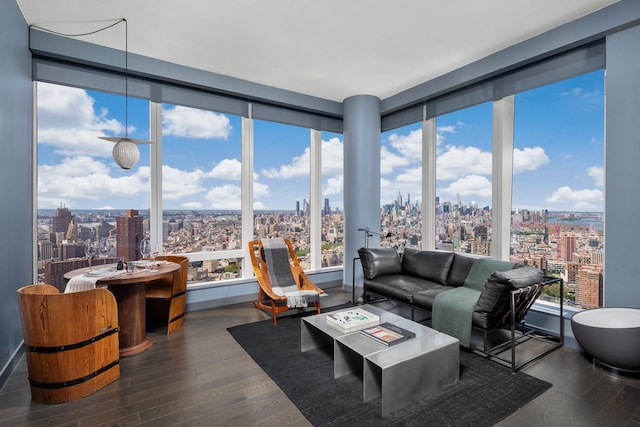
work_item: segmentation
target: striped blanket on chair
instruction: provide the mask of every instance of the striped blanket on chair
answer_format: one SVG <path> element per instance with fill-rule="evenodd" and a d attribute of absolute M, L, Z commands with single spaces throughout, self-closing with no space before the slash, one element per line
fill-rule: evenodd
<path fill-rule="evenodd" d="M 270 280 L 273 292 L 277 295 L 287 297 L 287 306 L 290 308 L 300 308 L 307 307 L 309 303 L 313 303 L 318 301 L 319 297 L 318 292 L 311 290 L 300 290 L 297 286 L 291 271 L 288 249 L 284 239 L 280 238 L 263 240 L 264 258 L 266 262 L 268 275 Z"/>

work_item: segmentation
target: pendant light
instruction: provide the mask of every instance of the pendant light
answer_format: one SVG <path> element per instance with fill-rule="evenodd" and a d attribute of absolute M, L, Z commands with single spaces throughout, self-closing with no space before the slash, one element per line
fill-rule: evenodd
<path fill-rule="evenodd" d="M 102 136 L 98 138 L 116 143 L 112 152 L 113 157 L 117 164 L 123 169 L 131 169 L 138 162 L 140 155 L 137 144 L 148 144 L 151 142 L 142 140 L 130 138 L 128 135 L 128 53 L 128 25 L 127 21 L 124 17 L 122 20 L 125 24 L 125 137 L 114 137 Z"/>

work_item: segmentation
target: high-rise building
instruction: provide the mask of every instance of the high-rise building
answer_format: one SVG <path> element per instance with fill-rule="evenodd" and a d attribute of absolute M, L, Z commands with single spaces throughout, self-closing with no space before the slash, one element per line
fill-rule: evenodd
<path fill-rule="evenodd" d="M 52 244 L 50 241 L 46 240 L 39 240 L 38 243 L 38 259 L 40 260 L 44 260 L 53 258 L 53 251 Z"/>
<path fill-rule="evenodd" d="M 73 218 L 73 216 L 68 208 L 62 206 L 55 210 L 52 220 L 52 232 L 62 232 L 65 234 L 67 233 L 69 226 Z"/>
<path fill-rule="evenodd" d="M 576 249 L 576 236 L 568 233 L 561 234 L 561 240 L 558 246 L 558 256 L 562 259 L 566 261 L 571 261 L 574 253 Z"/>
<path fill-rule="evenodd" d="M 66 281 L 63 276 L 69 271 L 89 266 L 88 258 L 75 258 L 71 260 L 48 262 L 45 263 L 45 270 L 44 283 L 55 286 L 60 292 L 64 292 L 66 285 Z"/>
<path fill-rule="evenodd" d="M 138 210 L 126 210 L 124 216 L 116 217 L 116 252 L 118 257 L 123 257 L 125 261 L 139 260 L 141 256 L 139 250 L 139 246 L 144 237 L 143 224 L 143 218 L 139 215 Z"/>
<path fill-rule="evenodd" d="M 63 243 L 60 247 L 60 260 L 62 261 L 75 258 L 80 258 L 85 256 L 85 244 L 72 242 L 70 243 Z"/>
<path fill-rule="evenodd" d="M 329 198 L 325 198 L 324 201 L 324 215 L 329 215 L 331 212 L 329 202 Z"/>
<path fill-rule="evenodd" d="M 64 276 L 65 273 L 77 269 L 90 266 L 89 261 L 86 257 L 79 257 L 62 261 L 51 261 L 45 262 L 44 283 L 55 286 L 60 292 L 64 292 L 67 282 Z M 106 257 L 104 258 L 96 258 L 91 261 L 91 265 L 102 265 L 111 264 L 117 262 L 117 259 L 112 257 Z"/>
<path fill-rule="evenodd" d="M 587 309 L 597 308 L 601 306 L 603 294 L 602 283 L 603 285 L 603 270 L 601 266 L 587 265 L 583 265 L 579 270 L 576 282 L 576 303 Z"/>

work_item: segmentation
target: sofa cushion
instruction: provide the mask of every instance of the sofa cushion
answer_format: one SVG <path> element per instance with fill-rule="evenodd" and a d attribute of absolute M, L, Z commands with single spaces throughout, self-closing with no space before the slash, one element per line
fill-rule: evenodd
<path fill-rule="evenodd" d="M 435 251 L 422 251 L 409 248 L 405 248 L 403 253 L 401 265 L 402 269 L 402 273 L 434 282 L 441 285 L 446 285 L 446 281 L 453 258 L 453 252 Z"/>
<path fill-rule="evenodd" d="M 374 279 L 365 279 L 364 284 L 365 291 L 371 292 L 400 301 L 407 303 L 412 303 L 412 297 L 415 292 L 422 290 L 440 286 L 440 285 L 418 278 L 401 274 L 382 275 Z"/>
<path fill-rule="evenodd" d="M 361 262 L 365 279 L 374 279 L 382 275 L 393 274 L 401 273 L 401 262 L 398 252 L 392 248 L 359 248 L 358 252 Z"/>
<path fill-rule="evenodd" d="M 481 258 L 480 256 L 474 256 L 458 253 L 454 253 L 453 259 L 447 279 L 447 286 L 457 287 L 462 286 L 472 266 L 477 260 Z"/>
<path fill-rule="evenodd" d="M 543 273 L 534 267 L 526 266 L 507 271 L 496 271 L 490 276 L 481 293 L 475 308 L 475 311 L 483 313 L 489 313 L 495 316 L 500 316 L 508 311 L 510 302 L 509 297 L 509 293 L 514 289 L 529 286 L 543 281 Z"/>
<path fill-rule="evenodd" d="M 443 292 L 454 289 L 457 287 L 445 286 L 435 286 L 431 288 L 413 293 L 413 303 L 416 307 L 430 311 L 432 311 L 434 301 L 437 295 Z"/>
<path fill-rule="evenodd" d="M 464 282 L 464 286 L 475 290 L 482 291 L 488 279 L 493 272 L 499 271 L 512 270 L 514 263 L 486 258 L 480 258 L 471 267 L 467 276 Z"/>

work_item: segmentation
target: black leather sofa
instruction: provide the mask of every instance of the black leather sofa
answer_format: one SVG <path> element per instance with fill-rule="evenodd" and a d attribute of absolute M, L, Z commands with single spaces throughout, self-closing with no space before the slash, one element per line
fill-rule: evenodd
<path fill-rule="evenodd" d="M 533 267 L 520 264 L 494 260 L 488 257 L 445 251 L 423 251 L 405 248 L 402 257 L 394 248 L 360 248 L 358 252 L 363 269 L 365 297 L 371 293 L 405 303 L 416 309 L 432 312 L 435 300 L 441 294 L 464 286 L 476 288 L 480 293 L 471 315 L 472 327 L 484 334 L 484 343 L 479 350 L 485 353 L 492 348 L 487 343 L 488 332 L 500 329 L 512 329 L 511 345 L 515 345 L 515 327 L 519 324 L 523 325 L 525 315 L 538 296 L 545 285 L 562 280 L 545 278 L 543 272 Z M 511 360 L 512 368 L 516 369 L 515 360 Z M 481 260 L 481 264 L 473 266 Z M 563 337 L 557 337 L 561 342 Z"/>

